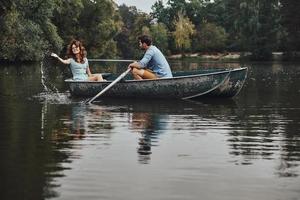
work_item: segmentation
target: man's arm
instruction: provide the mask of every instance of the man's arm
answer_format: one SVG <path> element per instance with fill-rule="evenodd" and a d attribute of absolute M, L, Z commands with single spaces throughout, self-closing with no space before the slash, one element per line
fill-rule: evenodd
<path fill-rule="evenodd" d="M 155 53 L 153 49 L 148 49 L 142 59 L 138 62 L 141 67 L 142 68 L 148 67 L 147 66 L 148 64 L 154 55 L 154 53 Z"/>

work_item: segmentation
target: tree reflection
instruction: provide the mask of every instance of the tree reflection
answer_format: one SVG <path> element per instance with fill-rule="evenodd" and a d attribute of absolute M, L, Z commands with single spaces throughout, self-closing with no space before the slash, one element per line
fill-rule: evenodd
<path fill-rule="evenodd" d="M 273 160 L 278 160 L 275 174 L 281 177 L 294 177 L 299 175 L 296 169 L 299 165 L 300 157 L 300 147 L 299 126 L 300 117 L 299 116 L 299 98 L 298 87 L 297 81 L 300 72 L 292 66 L 288 68 L 282 68 L 282 65 L 275 64 L 271 65 L 266 64 L 260 67 L 250 68 L 248 80 L 245 89 L 249 92 L 240 94 L 240 104 L 245 108 L 240 110 L 236 115 L 236 119 L 229 124 L 236 130 L 230 133 L 229 144 L 231 148 L 230 154 L 241 157 L 242 161 L 236 161 L 237 164 L 252 164 L 256 159 Z"/>
<path fill-rule="evenodd" d="M 44 104 L 42 110 L 42 119 L 41 128 L 42 139 L 48 144 L 48 148 L 47 152 L 51 154 L 49 158 L 45 160 L 45 176 L 47 180 L 43 190 L 44 190 L 44 197 L 55 197 L 60 196 L 54 190 L 55 187 L 61 187 L 55 184 L 55 178 L 64 176 L 63 170 L 70 170 L 63 164 L 73 162 L 74 159 L 79 159 L 81 156 L 79 151 L 75 151 L 83 146 L 74 143 L 71 141 L 84 139 L 87 137 L 102 137 L 102 135 L 109 137 L 112 127 L 110 119 L 111 117 L 110 112 L 97 105 L 90 105 L 88 106 L 84 104 L 77 104 L 65 105 L 62 107 L 58 107 L 55 105 Z M 46 120 L 49 118 L 52 119 L 60 119 L 55 121 L 55 123 Z"/>

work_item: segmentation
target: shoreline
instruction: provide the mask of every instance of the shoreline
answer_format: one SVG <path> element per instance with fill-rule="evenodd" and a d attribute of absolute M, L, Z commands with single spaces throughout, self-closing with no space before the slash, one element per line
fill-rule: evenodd
<path fill-rule="evenodd" d="M 167 58 L 172 59 L 185 59 L 185 58 L 189 59 L 189 58 L 202 60 L 205 61 L 237 61 L 248 60 L 251 55 L 251 53 L 249 52 L 226 52 L 224 53 L 199 53 L 183 54 L 185 55 L 180 54 L 176 54 L 168 56 L 167 57 Z M 283 57 L 284 53 L 282 52 L 273 52 L 271 61 L 283 61 Z"/>

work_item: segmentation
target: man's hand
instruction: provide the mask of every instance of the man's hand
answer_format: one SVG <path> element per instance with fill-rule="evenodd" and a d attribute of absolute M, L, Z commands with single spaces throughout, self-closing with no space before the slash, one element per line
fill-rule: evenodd
<path fill-rule="evenodd" d="M 135 61 L 136 62 L 134 62 L 130 64 L 129 64 L 128 68 L 135 68 L 140 69 L 141 68 L 139 63 Z"/>

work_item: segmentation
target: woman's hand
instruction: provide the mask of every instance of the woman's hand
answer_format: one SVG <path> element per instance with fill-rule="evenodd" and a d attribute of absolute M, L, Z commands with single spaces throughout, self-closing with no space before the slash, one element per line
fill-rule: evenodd
<path fill-rule="evenodd" d="M 65 64 L 70 64 L 71 62 L 71 60 L 70 59 L 66 59 L 66 60 L 60 58 L 57 54 L 53 53 L 51 53 L 51 56 L 56 58 L 60 61 Z"/>
<path fill-rule="evenodd" d="M 58 58 L 58 55 L 54 53 L 51 53 L 51 56 L 57 58 Z"/>

